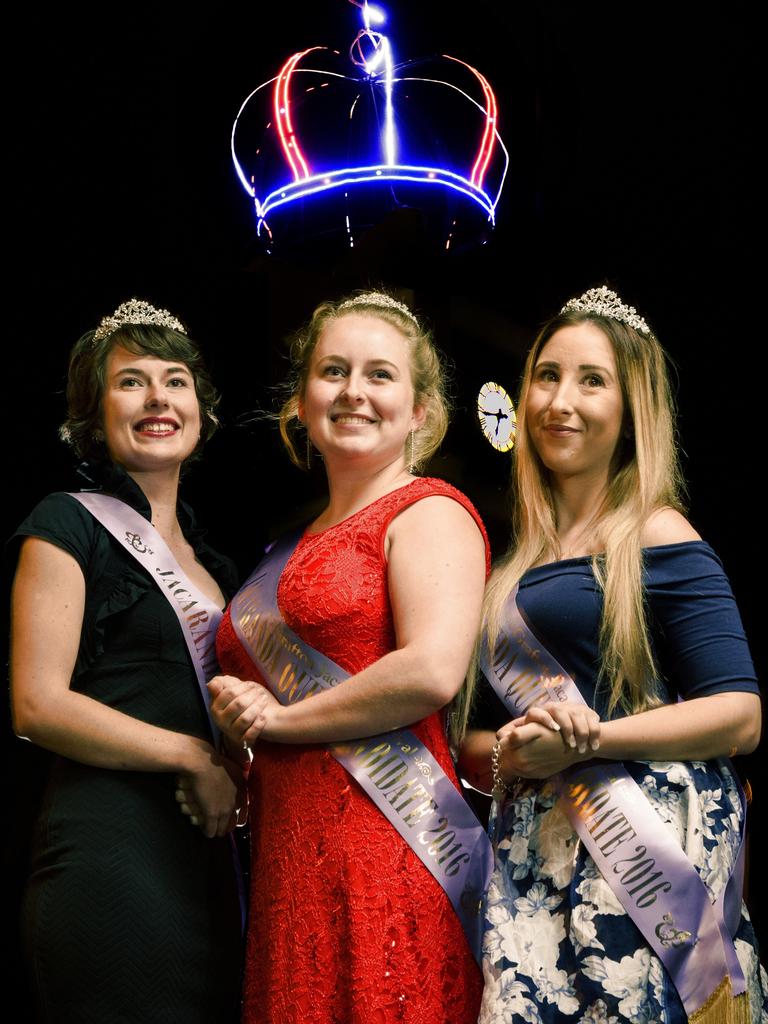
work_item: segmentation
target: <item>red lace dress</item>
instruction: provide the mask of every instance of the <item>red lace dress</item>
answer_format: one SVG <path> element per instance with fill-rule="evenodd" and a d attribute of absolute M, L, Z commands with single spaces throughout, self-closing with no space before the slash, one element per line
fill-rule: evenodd
<path fill-rule="evenodd" d="M 261 742 L 256 744 L 249 782 L 252 854 L 249 930 L 246 957 L 243 1021 L 255 1024 L 476 1024 L 483 981 L 453 908 L 439 884 L 345 769 L 321 745 L 299 746 Z M 485 537 L 481 520 L 466 497 L 441 480 L 422 478 L 388 494 L 334 527 L 302 538 L 286 566 L 278 586 L 278 604 L 289 627 L 353 675 L 396 647 L 389 599 L 384 540 L 390 521 L 407 506 L 429 495 L 448 495 L 472 513 Z M 258 678 L 226 615 L 218 634 L 219 659 L 224 672 L 243 678 Z M 440 712 L 411 726 L 458 787 Z"/>

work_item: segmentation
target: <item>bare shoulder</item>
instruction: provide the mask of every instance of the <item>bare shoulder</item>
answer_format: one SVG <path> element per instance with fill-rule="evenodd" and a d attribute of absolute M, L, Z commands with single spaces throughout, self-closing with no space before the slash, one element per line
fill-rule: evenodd
<path fill-rule="evenodd" d="M 650 547 L 701 540 L 701 536 L 681 513 L 669 506 L 655 510 L 646 522 L 641 533 L 641 543 L 643 547 Z"/>
<path fill-rule="evenodd" d="M 441 530 L 445 529 L 470 530 L 479 534 L 479 527 L 471 514 L 459 501 L 444 495 L 429 495 L 406 507 L 393 519 L 393 526 L 399 524 L 409 530 L 414 529 L 420 530 L 429 527 Z"/>
<path fill-rule="evenodd" d="M 422 556 L 432 558 L 452 552 L 453 558 L 460 552 L 472 558 L 476 555 L 485 558 L 485 540 L 477 523 L 468 510 L 458 501 L 443 495 L 430 495 L 406 507 L 392 521 L 387 532 L 385 551 L 389 557 L 392 545 L 417 557 Z"/>

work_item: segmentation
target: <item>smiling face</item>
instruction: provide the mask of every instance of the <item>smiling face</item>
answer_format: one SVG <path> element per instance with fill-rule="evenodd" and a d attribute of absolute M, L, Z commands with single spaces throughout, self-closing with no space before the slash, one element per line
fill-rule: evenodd
<path fill-rule="evenodd" d="M 373 464 L 377 468 L 405 461 L 404 450 L 409 431 L 420 427 L 424 420 L 424 408 L 414 408 L 414 394 L 407 341 L 399 331 L 388 322 L 371 315 L 351 313 L 330 321 L 323 329 L 312 354 L 304 393 L 300 402 L 300 417 L 307 427 L 311 440 L 331 466 L 335 460 L 356 460 Z"/>
<path fill-rule="evenodd" d="M 540 459 L 555 477 L 569 477 L 584 473 L 606 483 L 621 436 L 624 418 L 624 402 L 613 348 L 606 334 L 593 323 L 583 322 L 558 329 L 542 348 L 534 365 L 526 401 L 527 430 Z"/>
<path fill-rule="evenodd" d="M 200 409 L 193 376 L 184 363 L 166 361 L 154 356 L 137 354 L 117 345 L 109 353 L 106 365 L 105 384 L 101 402 L 103 432 L 110 458 L 131 474 L 178 468 L 193 452 L 200 437 L 201 426 Z"/>

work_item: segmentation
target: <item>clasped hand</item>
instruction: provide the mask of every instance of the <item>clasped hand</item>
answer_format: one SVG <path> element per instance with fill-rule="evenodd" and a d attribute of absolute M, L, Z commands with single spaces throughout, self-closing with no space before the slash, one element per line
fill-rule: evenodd
<path fill-rule="evenodd" d="M 256 681 L 240 680 L 234 676 L 215 676 L 209 681 L 208 688 L 211 698 L 210 712 L 219 728 L 236 745 L 250 747 L 255 743 L 275 713 L 281 706 L 267 689 Z"/>
<path fill-rule="evenodd" d="M 221 837 L 233 829 L 239 822 L 240 810 L 247 807 L 243 768 L 231 759 L 216 751 L 208 743 L 201 746 L 200 767 L 177 776 L 175 796 L 182 813 L 188 816 L 192 824 L 200 827 L 208 838 Z"/>
<path fill-rule="evenodd" d="M 600 721 L 596 712 L 584 705 L 550 702 L 529 708 L 526 714 L 504 725 L 496 734 L 500 747 L 499 755 L 502 774 L 506 779 L 517 777 L 544 779 L 556 774 L 580 760 L 589 758 L 599 749 L 600 735 Z"/>
<path fill-rule="evenodd" d="M 177 778 L 176 798 L 184 814 L 210 838 L 223 835 L 245 820 L 247 809 L 244 782 L 248 757 L 247 749 L 257 740 L 268 721 L 270 713 L 279 706 L 268 690 L 256 682 L 240 680 L 230 676 L 216 676 L 208 682 L 211 699 L 210 710 L 212 717 L 227 739 L 227 746 L 233 758 L 217 753 L 207 745 L 199 769 L 181 774 Z M 245 750 L 242 759 L 235 756 Z"/>

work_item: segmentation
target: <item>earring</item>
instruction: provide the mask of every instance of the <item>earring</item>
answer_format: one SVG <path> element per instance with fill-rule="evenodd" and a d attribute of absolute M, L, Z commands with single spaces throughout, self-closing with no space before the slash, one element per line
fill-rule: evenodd
<path fill-rule="evenodd" d="M 312 454 L 312 444 L 310 436 L 307 430 L 306 437 L 306 458 L 307 468 L 309 469 L 311 464 Z"/>
<path fill-rule="evenodd" d="M 412 428 L 409 435 L 409 468 L 408 470 L 409 474 L 413 474 L 414 468 L 414 431 Z"/>

